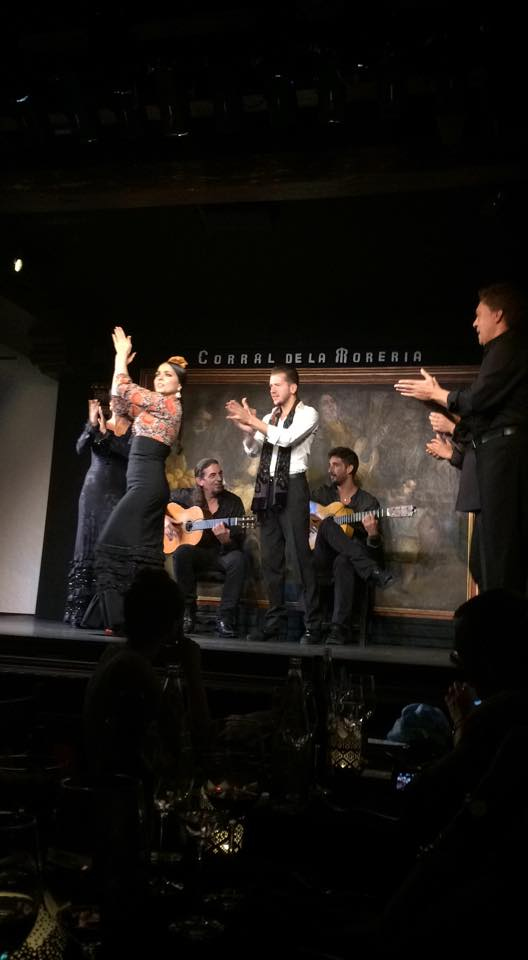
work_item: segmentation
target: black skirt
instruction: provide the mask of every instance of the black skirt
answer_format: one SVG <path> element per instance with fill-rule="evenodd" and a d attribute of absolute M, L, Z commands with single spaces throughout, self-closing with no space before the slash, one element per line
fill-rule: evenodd
<path fill-rule="evenodd" d="M 123 596 L 131 585 L 138 571 L 146 567 L 163 568 L 163 520 L 169 496 L 169 488 L 165 473 L 165 463 L 171 447 L 150 438 L 133 437 L 127 472 L 127 491 L 113 511 L 103 529 L 97 545 L 95 562 L 97 586 L 97 592 L 82 622 L 82 626 L 90 629 L 107 628 L 121 632 L 123 625 Z"/>

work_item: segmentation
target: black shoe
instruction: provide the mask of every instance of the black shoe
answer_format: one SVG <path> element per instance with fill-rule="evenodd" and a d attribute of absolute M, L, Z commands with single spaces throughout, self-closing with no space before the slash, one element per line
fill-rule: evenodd
<path fill-rule="evenodd" d="M 279 636 L 278 627 L 274 630 L 270 630 L 255 628 L 248 633 L 247 638 L 248 641 L 257 642 L 279 642 Z"/>
<path fill-rule="evenodd" d="M 313 629 L 307 628 L 304 633 L 301 637 L 299 642 L 303 645 L 314 645 L 322 643 L 322 635 L 320 629 Z"/>
<path fill-rule="evenodd" d="M 395 583 L 395 576 L 388 571 L 376 567 L 371 573 L 368 579 L 368 583 L 372 584 L 380 589 L 386 589 Z"/>
<path fill-rule="evenodd" d="M 219 637 L 228 639 L 236 637 L 236 632 L 232 624 L 231 624 L 226 620 L 218 619 L 216 626 L 216 632 Z"/>
<path fill-rule="evenodd" d="M 336 623 L 332 623 L 326 639 L 326 644 L 331 645 L 343 645 L 347 643 L 348 639 L 348 633 L 344 627 Z"/>

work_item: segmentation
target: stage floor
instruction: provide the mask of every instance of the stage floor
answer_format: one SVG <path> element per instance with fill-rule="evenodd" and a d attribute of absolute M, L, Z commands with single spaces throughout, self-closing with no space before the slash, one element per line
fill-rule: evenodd
<path fill-rule="evenodd" d="M 48 620 L 26 615 L 0 614 L 0 666 L 13 657 L 28 657 L 52 660 L 56 657 L 64 658 L 79 663 L 94 663 L 107 643 L 122 643 L 121 638 L 107 638 L 103 631 L 90 631 L 73 628 L 61 622 Z M 417 645 L 412 643 L 384 644 L 375 643 L 364 646 L 352 643 L 344 646 L 332 646 L 333 659 L 403 666 L 450 668 L 449 649 Z M 200 645 L 205 655 L 208 651 L 216 653 L 237 654 L 250 658 L 257 657 L 313 657 L 322 656 L 324 645 L 304 646 L 294 642 L 266 643 L 237 639 L 228 640 L 219 638 L 210 632 L 194 632 L 191 637 Z"/>

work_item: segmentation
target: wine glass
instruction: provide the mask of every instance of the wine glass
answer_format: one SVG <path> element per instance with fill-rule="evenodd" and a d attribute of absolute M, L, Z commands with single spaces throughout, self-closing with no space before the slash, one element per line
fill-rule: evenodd
<path fill-rule="evenodd" d="M 194 780 L 191 766 L 185 769 L 181 767 L 165 770 L 158 778 L 153 795 L 153 803 L 158 819 L 159 827 L 156 845 L 151 851 L 151 864 L 157 864 L 160 868 L 181 862 L 183 842 L 180 833 L 181 824 L 177 814 L 185 809 L 188 804 Z M 150 881 L 151 888 L 156 894 L 167 895 L 182 891 L 183 884 L 161 873 Z"/>
<path fill-rule="evenodd" d="M 25 942 L 35 923 L 41 901 L 38 846 L 36 823 L 34 819 L 20 813 L 1 811 L 0 816 L 0 947 L 2 960 L 8 960 Z"/>
<path fill-rule="evenodd" d="M 345 712 L 350 716 L 360 717 L 365 721 L 370 720 L 374 713 L 375 701 L 375 683 L 374 676 L 370 674 L 362 674 L 348 673 L 344 666 L 342 669 L 336 697 L 338 711 Z"/>
<path fill-rule="evenodd" d="M 216 919 L 205 915 L 204 908 L 205 904 L 202 892 L 202 880 L 204 856 L 207 841 L 216 823 L 215 813 L 206 795 L 203 784 L 192 788 L 186 801 L 179 810 L 180 818 L 185 827 L 191 850 L 190 867 L 190 875 L 188 875 L 188 890 L 191 908 L 191 914 L 174 920 L 169 924 L 169 932 L 186 940 L 199 942 L 213 939 L 224 931 L 224 925 Z"/>

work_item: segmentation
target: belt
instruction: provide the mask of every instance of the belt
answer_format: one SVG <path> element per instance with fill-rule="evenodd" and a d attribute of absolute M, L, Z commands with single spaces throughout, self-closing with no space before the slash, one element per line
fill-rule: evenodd
<path fill-rule="evenodd" d="M 473 441 L 473 446 L 476 447 L 496 438 L 514 435 L 521 429 L 516 425 L 512 425 L 499 428 L 492 429 L 483 433 L 480 437 Z"/>

